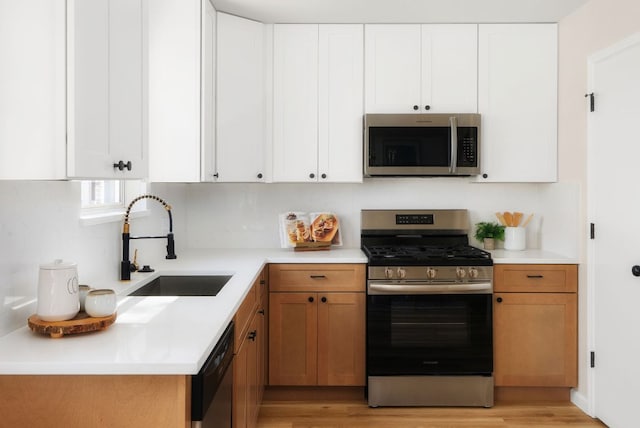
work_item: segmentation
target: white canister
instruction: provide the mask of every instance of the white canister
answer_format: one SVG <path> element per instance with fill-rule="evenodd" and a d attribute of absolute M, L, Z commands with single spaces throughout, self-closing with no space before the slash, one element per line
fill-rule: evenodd
<path fill-rule="evenodd" d="M 507 250 L 524 250 L 526 247 L 526 229 L 523 227 L 505 227 L 505 235 L 504 248 Z"/>
<path fill-rule="evenodd" d="M 116 295 L 113 289 L 96 289 L 88 292 L 85 301 L 85 312 L 92 317 L 106 317 L 112 315 L 116 309 Z"/>
<path fill-rule="evenodd" d="M 37 308 L 36 313 L 38 317 L 45 321 L 62 321 L 71 319 L 75 317 L 79 311 L 79 300 L 78 285 L 77 264 L 70 262 L 64 262 L 61 260 L 56 260 L 52 263 L 44 264 L 40 265 L 37 298 Z"/>

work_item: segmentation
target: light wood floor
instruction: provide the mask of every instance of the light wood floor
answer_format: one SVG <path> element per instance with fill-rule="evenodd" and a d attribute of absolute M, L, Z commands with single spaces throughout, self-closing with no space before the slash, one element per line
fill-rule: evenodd
<path fill-rule="evenodd" d="M 541 427 L 605 427 L 602 423 L 591 418 L 570 403 L 534 404 L 497 404 L 492 408 L 369 408 L 364 400 L 328 402 L 300 402 L 266 401 L 262 403 L 257 428 L 416 428 L 459 428 L 518 427 L 536 428 Z"/>

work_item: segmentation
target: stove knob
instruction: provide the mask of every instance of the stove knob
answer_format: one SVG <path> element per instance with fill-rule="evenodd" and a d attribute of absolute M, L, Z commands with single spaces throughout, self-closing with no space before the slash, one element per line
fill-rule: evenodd
<path fill-rule="evenodd" d="M 391 268 L 387 267 L 385 269 L 385 278 L 388 279 L 389 279 L 393 278 L 393 270 Z"/>
<path fill-rule="evenodd" d="M 467 273 L 465 269 L 460 267 L 457 267 L 456 270 L 456 277 L 459 279 L 463 279 L 465 278 Z"/>
<path fill-rule="evenodd" d="M 473 267 L 470 267 L 468 273 L 470 278 L 474 278 L 472 279 L 478 278 L 479 274 L 478 269 Z"/>
<path fill-rule="evenodd" d="M 426 275 L 428 279 L 433 279 L 436 277 L 437 273 L 437 271 L 433 268 L 429 267 L 426 271 Z"/>
<path fill-rule="evenodd" d="M 404 279 L 406 276 L 406 272 L 405 268 L 398 268 L 397 270 L 397 274 L 399 279 Z"/>

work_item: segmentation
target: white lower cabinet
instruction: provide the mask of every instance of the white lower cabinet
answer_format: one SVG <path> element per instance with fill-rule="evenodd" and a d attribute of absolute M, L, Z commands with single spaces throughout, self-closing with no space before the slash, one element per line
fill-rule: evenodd
<path fill-rule="evenodd" d="M 283 24 L 274 26 L 274 44 L 273 131 L 273 182 L 362 182 L 363 46 L 363 26 L 344 24 L 328 25 L 306 24 Z"/>
<path fill-rule="evenodd" d="M 477 179 L 482 182 L 557 182 L 557 73 L 558 65 L 557 24 L 479 24 L 479 112 L 482 116 L 481 151 L 482 174 Z"/>

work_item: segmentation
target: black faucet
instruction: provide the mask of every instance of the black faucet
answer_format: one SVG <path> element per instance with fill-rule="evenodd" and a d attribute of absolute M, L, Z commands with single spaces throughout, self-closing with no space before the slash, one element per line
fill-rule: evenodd
<path fill-rule="evenodd" d="M 171 206 L 159 197 L 152 195 L 143 195 L 134 199 L 127 208 L 124 220 L 122 236 L 122 257 L 120 273 L 120 280 L 130 280 L 132 264 L 129 259 L 129 243 L 131 239 L 164 239 L 166 236 L 167 242 L 166 247 L 167 251 L 166 259 L 176 259 L 174 237 L 172 230 L 172 219 Z M 169 219 L 169 233 L 165 236 L 151 236 L 131 237 L 129 233 L 129 216 L 132 206 L 141 199 L 152 199 L 161 203 L 168 213 Z"/>

